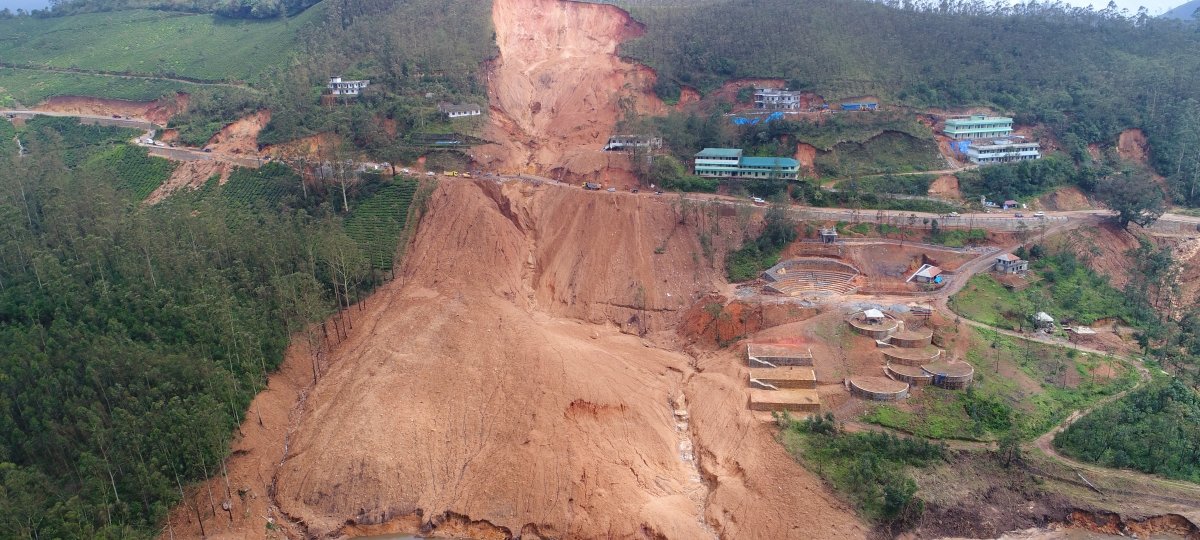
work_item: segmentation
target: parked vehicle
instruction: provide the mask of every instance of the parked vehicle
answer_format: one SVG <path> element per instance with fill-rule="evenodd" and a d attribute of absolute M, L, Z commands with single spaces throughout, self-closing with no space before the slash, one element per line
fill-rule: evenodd
<path fill-rule="evenodd" d="M 961 215 L 957 212 L 950 212 L 950 213 L 946 215 L 946 217 L 953 218 L 961 217 L 959 216 Z"/>
<path fill-rule="evenodd" d="M 585 182 L 583 185 L 584 189 L 597 191 L 602 189 L 602 185 L 598 183 L 589 182 Z"/>
<path fill-rule="evenodd" d="M 753 197 L 752 200 L 753 204 L 757 206 L 765 206 L 767 202 L 763 199 L 759 197 Z"/>
<path fill-rule="evenodd" d="M 615 187 L 611 187 L 606 190 L 606 191 L 610 193 L 614 193 L 616 192 L 616 188 Z"/>
<path fill-rule="evenodd" d="M 471 173 L 467 172 L 464 172 L 460 175 L 464 178 L 472 178 L 472 177 Z"/>
<path fill-rule="evenodd" d="M 434 172 L 430 171 L 426 173 L 426 176 L 433 177 L 437 175 Z"/>
<path fill-rule="evenodd" d="M 1045 213 L 1045 212 L 1040 211 L 1033 213 L 1033 217 L 1038 218 L 1044 218 L 1046 214 Z"/>
<path fill-rule="evenodd" d="M 1014 215 L 1015 218 L 1024 218 L 1024 214 L 1019 212 Z"/>

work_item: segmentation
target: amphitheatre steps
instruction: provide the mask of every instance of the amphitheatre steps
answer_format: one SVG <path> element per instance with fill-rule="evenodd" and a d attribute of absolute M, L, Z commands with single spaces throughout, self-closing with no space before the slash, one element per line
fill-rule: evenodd
<path fill-rule="evenodd" d="M 907 383 L 912 386 L 923 386 L 931 384 L 933 380 L 933 376 L 919 367 L 903 365 L 888 364 L 885 369 L 888 376 L 898 381 Z"/>
<path fill-rule="evenodd" d="M 816 378 L 814 370 L 810 368 L 793 367 L 776 369 L 756 368 L 750 369 L 750 381 L 752 385 L 757 384 L 776 390 L 786 388 L 811 389 L 816 388 Z"/>
<path fill-rule="evenodd" d="M 849 265 L 829 259 L 801 258 L 782 262 L 761 274 L 768 283 L 764 290 L 771 292 L 791 296 L 809 293 L 834 294 L 851 294 L 857 291 L 859 287 L 853 282 L 860 273 L 857 269 Z"/>
<path fill-rule="evenodd" d="M 918 349 L 894 348 L 888 348 L 881 351 L 885 360 L 889 363 L 913 367 L 917 367 L 934 362 L 940 359 L 944 352 L 943 350 L 932 346 L 928 346 Z"/>

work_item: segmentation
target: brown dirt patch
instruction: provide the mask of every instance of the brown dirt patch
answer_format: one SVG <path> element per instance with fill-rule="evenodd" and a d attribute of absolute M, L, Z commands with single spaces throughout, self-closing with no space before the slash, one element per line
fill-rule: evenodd
<path fill-rule="evenodd" d="M 143 102 L 78 96 L 58 96 L 50 98 L 34 107 L 32 110 L 94 116 L 108 116 L 117 115 L 134 119 L 165 125 L 171 117 L 186 109 L 189 101 L 189 95 L 182 93 L 150 102 Z"/>
<path fill-rule="evenodd" d="M 794 157 L 799 163 L 801 168 L 810 173 L 815 172 L 815 159 L 817 155 L 817 149 L 813 146 L 806 143 L 797 143 Z"/>
<path fill-rule="evenodd" d="M 328 151 L 341 145 L 341 139 L 336 133 L 321 133 L 309 136 L 279 144 L 264 147 L 262 153 L 279 158 L 289 158 L 304 157 L 311 160 L 319 157 L 322 149 Z"/>
<path fill-rule="evenodd" d="M 1117 151 L 1121 159 L 1146 165 L 1149 151 L 1148 140 L 1144 132 L 1140 129 L 1133 128 L 1122 131 L 1118 138 Z"/>
<path fill-rule="evenodd" d="M 962 198 L 958 179 L 955 175 L 950 174 L 937 177 L 930 185 L 928 192 L 929 196 L 937 197 L 952 200 L 961 200 Z"/>
<path fill-rule="evenodd" d="M 1070 233 L 1053 237 L 1047 243 L 1056 248 L 1066 248 L 1073 252 L 1081 260 L 1087 261 L 1088 266 L 1097 272 L 1108 277 L 1112 285 L 1121 290 L 1128 282 L 1130 273 L 1135 267 L 1133 259 L 1128 255 L 1129 251 L 1136 249 L 1139 245 L 1137 238 L 1112 222 L 1104 221 L 1094 227 L 1078 228 Z"/>
<path fill-rule="evenodd" d="M 796 464 L 773 439 L 773 431 L 746 410 L 745 369 L 729 351 L 700 358 L 679 353 L 675 328 L 703 291 L 719 289 L 721 272 L 697 259 L 702 219 L 682 224 L 671 200 L 622 194 L 597 194 L 570 187 L 446 179 L 432 195 L 401 274 L 352 314 L 357 331 L 324 360 L 328 370 L 299 406 L 282 465 L 275 445 L 263 443 L 231 458 L 251 462 L 231 468 L 232 485 L 274 482 L 277 507 L 306 525 L 299 536 L 336 537 L 356 527 L 394 524 L 374 530 L 404 530 L 421 509 L 425 527 L 477 536 L 500 527 L 561 538 L 603 538 L 611 531 L 645 531 L 649 537 L 706 538 L 711 527 L 727 538 L 760 533 L 772 538 L 863 538 L 869 529 L 813 475 Z M 229 530 L 228 537 L 263 535 L 263 512 L 256 509 Z M 680 432 L 673 414 L 685 395 L 693 426 Z M 680 449 L 694 445 L 699 471 Z"/>
<path fill-rule="evenodd" d="M 210 149 L 214 152 L 226 154 L 249 155 L 258 155 L 259 150 L 257 141 L 258 135 L 270 120 L 272 113 L 268 110 L 263 110 L 231 123 L 221 130 L 205 145 L 205 149 Z"/>
<path fill-rule="evenodd" d="M 219 184 L 224 185 L 228 180 L 233 167 L 227 163 L 212 161 L 191 161 L 181 163 L 172 174 L 170 178 L 151 193 L 147 198 L 145 202 L 149 204 L 157 204 L 179 190 L 184 189 L 196 190 L 203 186 L 206 182 L 214 176 L 219 176 Z"/>
<path fill-rule="evenodd" d="M 1084 210 L 1093 208 L 1093 206 L 1085 194 L 1078 187 L 1072 186 L 1066 186 L 1056 189 L 1051 193 L 1038 199 L 1037 204 L 1038 207 L 1054 211 L 1061 211 Z"/>
<path fill-rule="evenodd" d="M 680 98 L 674 108 L 678 111 L 684 110 L 690 105 L 699 102 L 702 96 L 699 91 L 694 88 L 687 86 L 681 86 Z"/>
<path fill-rule="evenodd" d="M 499 54 L 489 67 L 489 123 L 484 136 L 495 143 L 473 149 L 473 158 L 487 168 L 501 172 L 542 172 L 564 167 L 575 152 L 599 152 L 623 112 L 621 103 L 627 101 L 640 113 L 662 114 L 667 108 L 652 92 L 655 75 L 649 68 L 622 60 L 616 53 L 619 43 L 642 34 L 641 25 L 616 6 L 552 0 L 498 0 L 492 4 Z"/>

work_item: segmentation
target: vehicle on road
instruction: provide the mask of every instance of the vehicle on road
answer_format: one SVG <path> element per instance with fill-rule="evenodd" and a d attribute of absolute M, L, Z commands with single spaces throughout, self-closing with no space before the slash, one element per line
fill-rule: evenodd
<path fill-rule="evenodd" d="M 460 175 L 464 178 L 472 178 L 472 177 L 471 173 L 467 172 L 464 172 Z"/>
<path fill-rule="evenodd" d="M 752 200 L 753 204 L 757 206 L 765 206 L 767 202 L 763 199 L 759 197 L 753 197 Z"/>
<path fill-rule="evenodd" d="M 663 195 L 663 191 L 659 190 L 656 190 L 654 194 L 657 195 Z"/>
<path fill-rule="evenodd" d="M 432 177 L 437 175 L 434 172 L 430 171 L 426 173 L 426 176 Z"/>
<path fill-rule="evenodd" d="M 598 183 L 588 182 L 583 183 L 583 188 L 587 190 L 599 191 L 602 187 L 602 185 Z"/>
<path fill-rule="evenodd" d="M 950 212 L 950 213 L 946 215 L 946 217 L 953 218 L 961 217 L 959 216 L 961 215 L 957 212 Z"/>
<path fill-rule="evenodd" d="M 1013 215 L 1016 218 L 1024 218 L 1024 214 L 1019 212 Z"/>
<path fill-rule="evenodd" d="M 206 153 L 211 153 L 212 151 L 212 149 L 210 148 L 205 148 L 203 151 Z"/>
<path fill-rule="evenodd" d="M 614 187 L 608 187 L 606 191 L 610 193 L 614 193 L 616 192 L 616 188 Z"/>
<path fill-rule="evenodd" d="M 631 188 L 630 192 L 633 193 L 639 193 L 639 189 L 635 187 L 636 188 Z"/>
<path fill-rule="evenodd" d="M 1038 218 L 1043 218 L 1046 216 L 1045 212 L 1040 211 L 1033 213 L 1033 217 Z"/>

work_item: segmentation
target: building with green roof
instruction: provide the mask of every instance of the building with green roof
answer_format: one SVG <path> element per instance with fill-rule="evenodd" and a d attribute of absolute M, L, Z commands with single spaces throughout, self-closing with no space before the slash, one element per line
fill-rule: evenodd
<path fill-rule="evenodd" d="M 784 157 L 745 157 L 741 149 L 717 148 L 706 148 L 695 155 L 694 169 L 696 176 L 723 178 L 774 178 L 797 179 L 800 165 L 796 159 Z"/>
<path fill-rule="evenodd" d="M 1010 135 L 1013 131 L 1013 119 L 1008 117 L 994 117 L 983 115 L 973 115 L 969 117 L 948 119 L 943 132 L 947 137 L 957 140 L 965 140 L 1002 137 Z"/>

